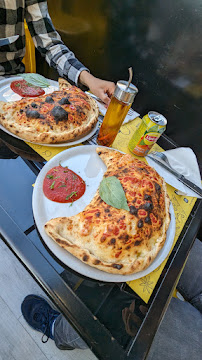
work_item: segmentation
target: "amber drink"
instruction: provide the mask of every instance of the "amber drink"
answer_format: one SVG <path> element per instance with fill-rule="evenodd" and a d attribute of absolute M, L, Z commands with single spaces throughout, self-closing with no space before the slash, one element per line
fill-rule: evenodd
<path fill-rule="evenodd" d="M 115 90 L 114 94 L 109 105 L 98 135 L 97 142 L 100 145 L 106 146 L 110 146 L 113 142 L 133 102 L 134 98 L 138 92 L 138 89 L 131 83 L 128 87 L 126 81 L 118 81 Z"/>

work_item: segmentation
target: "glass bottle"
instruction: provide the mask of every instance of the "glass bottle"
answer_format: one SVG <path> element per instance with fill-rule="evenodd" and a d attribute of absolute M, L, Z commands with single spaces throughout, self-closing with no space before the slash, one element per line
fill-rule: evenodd
<path fill-rule="evenodd" d="M 135 97 L 139 90 L 132 84 L 128 85 L 127 81 L 121 80 L 117 82 L 115 90 L 102 123 L 97 139 L 97 144 L 105 146 L 110 146 L 113 142 L 132 104 Z"/>

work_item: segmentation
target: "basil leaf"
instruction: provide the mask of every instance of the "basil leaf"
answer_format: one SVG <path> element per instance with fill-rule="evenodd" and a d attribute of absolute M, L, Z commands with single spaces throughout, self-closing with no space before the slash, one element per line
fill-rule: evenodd
<path fill-rule="evenodd" d="M 123 188 L 120 182 L 115 176 L 110 176 L 112 177 L 107 177 L 102 180 L 100 184 L 99 190 L 99 194 L 102 200 L 109 205 L 110 205 L 118 209 L 124 209 L 128 211 L 130 210 L 127 201 Z"/>
<path fill-rule="evenodd" d="M 54 190 L 52 189 L 54 189 L 55 181 L 53 181 L 50 187 L 50 189 Z"/>
<path fill-rule="evenodd" d="M 49 87 L 50 85 L 48 81 L 44 76 L 34 73 L 25 73 L 21 74 L 17 74 L 20 76 L 29 84 L 43 88 Z"/>
<path fill-rule="evenodd" d="M 66 198 L 67 201 L 69 199 L 78 193 L 74 191 L 73 192 L 69 194 Z"/>

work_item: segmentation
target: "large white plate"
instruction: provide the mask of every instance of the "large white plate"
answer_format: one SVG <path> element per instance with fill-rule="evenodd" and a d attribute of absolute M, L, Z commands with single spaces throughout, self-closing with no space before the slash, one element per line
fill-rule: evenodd
<path fill-rule="evenodd" d="M 13 81 L 17 80 L 22 79 L 21 77 L 17 76 L 13 76 L 11 77 L 10 77 L 0 81 L 0 101 L 2 101 L 7 102 L 20 100 L 22 97 L 14 92 L 13 91 L 10 87 L 10 83 Z M 90 138 L 94 135 L 98 128 L 98 122 L 97 122 L 94 128 L 86 135 L 77 140 L 70 141 L 62 143 L 56 144 L 45 144 L 37 143 L 29 141 L 30 143 L 34 143 L 40 145 L 48 146 L 53 147 L 59 147 L 70 146 L 82 143 Z M 50 79 L 46 79 L 49 81 L 50 85 L 48 88 L 44 88 L 45 94 L 48 94 L 53 92 L 54 91 L 59 89 L 58 84 L 59 83 Z M 8 130 L 2 125 L 0 123 L 0 129 L 12 136 L 21 140 L 26 141 L 26 140 L 12 133 Z"/>
<path fill-rule="evenodd" d="M 124 282 L 140 278 L 148 274 L 157 268 L 164 260 L 169 253 L 172 246 L 175 234 L 175 217 L 172 203 L 170 207 L 171 220 L 167 235 L 166 241 L 163 247 L 151 265 L 146 270 L 130 275 L 122 275 L 110 274 L 97 269 L 82 262 L 61 247 L 48 236 L 44 230 L 45 223 L 52 218 L 58 217 L 71 216 L 83 211 L 86 206 L 93 198 L 106 170 L 106 166 L 96 153 L 96 146 L 92 145 L 85 145 L 65 150 L 49 160 L 40 172 L 36 180 L 33 192 L 32 204 L 35 221 L 38 229 L 44 241 L 53 254 L 66 265 L 81 274 L 94 279 L 106 282 Z M 47 172 L 53 167 L 59 165 L 60 162 L 62 166 L 67 166 L 81 176 L 86 183 L 86 190 L 84 194 L 81 198 L 74 202 L 72 206 L 68 204 L 64 204 L 53 202 L 44 196 L 43 191 L 43 181 Z"/>

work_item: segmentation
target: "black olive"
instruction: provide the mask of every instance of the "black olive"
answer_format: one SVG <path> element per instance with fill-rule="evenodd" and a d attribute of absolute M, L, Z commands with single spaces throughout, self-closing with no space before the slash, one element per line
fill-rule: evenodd
<path fill-rule="evenodd" d="M 129 239 L 129 235 L 127 233 L 125 236 L 125 241 L 126 243 Z"/>
<path fill-rule="evenodd" d="M 110 243 L 112 245 L 114 245 L 116 243 L 116 239 L 115 238 L 111 238 Z"/>
<path fill-rule="evenodd" d="M 151 196 L 147 194 L 145 194 L 144 197 L 145 200 L 147 200 L 151 201 Z"/>
<path fill-rule="evenodd" d="M 53 103 L 54 101 L 54 100 L 51 96 L 47 96 L 45 100 L 45 102 L 49 103 Z"/>
<path fill-rule="evenodd" d="M 149 216 L 148 215 L 145 219 L 145 223 L 151 224 L 151 220 Z"/>
<path fill-rule="evenodd" d="M 143 206 L 144 209 L 147 210 L 152 210 L 153 208 L 153 204 L 150 202 L 146 202 Z"/>
<path fill-rule="evenodd" d="M 161 186 L 157 183 L 155 181 L 155 188 L 157 193 L 160 193 L 161 189 Z"/>
<path fill-rule="evenodd" d="M 45 116 L 41 114 L 40 115 L 40 119 L 45 119 Z"/>
<path fill-rule="evenodd" d="M 26 116 L 29 118 L 37 118 L 35 119 L 40 118 L 40 113 L 38 111 L 34 110 L 29 110 L 29 108 L 26 112 Z"/>
<path fill-rule="evenodd" d="M 22 114 L 24 110 L 22 109 L 20 109 L 20 113 Z"/>
<path fill-rule="evenodd" d="M 37 108 L 39 106 L 37 104 L 33 102 L 32 104 L 31 102 L 31 106 L 34 108 Z"/>
<path fill-rule="evenodd" d="M 143 227 L 143 220 L 140 219 L 138 222 L 137 227 L 138 225 L 138 229 L 139 228 Z"/>
<path fill-rule="evenodd" d="M 58 102 L 60 105 L 71 104 L 68 98 L 63 98 L 59 101 Z"/>
<path fill-rule="evenodd" d="M 124 173 L 128 173 L 129 170 L 126 168 L 124 169 L 123 170 Z"/>
<path fill-rule="evenodd" d="M 68 113 L 60 106 L 56 106 L 52 109 L 51 113 L 56 121 L 57 124 L 60 121 L 67 120 L 68 118 Z"/>
<path fill-rule="evenodd" d="M 130 213 L 133 215 L 137 215 L 138 211 L 138 209 L 134 206 L 130 206 Z"/>

